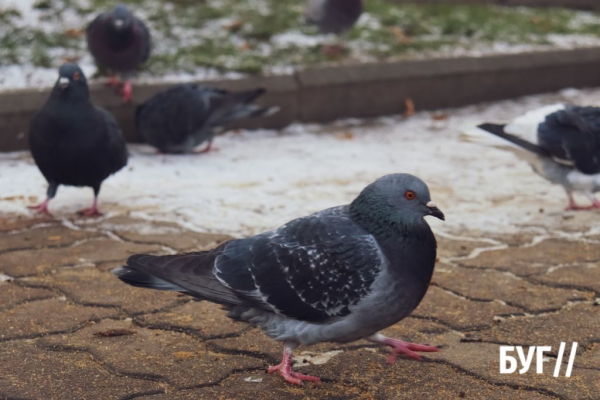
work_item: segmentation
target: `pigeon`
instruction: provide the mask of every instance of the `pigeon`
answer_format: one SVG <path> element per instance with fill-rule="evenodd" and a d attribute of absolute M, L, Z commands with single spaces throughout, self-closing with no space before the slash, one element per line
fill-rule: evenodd
<path fill-rule="evenodd" d="M 214 136 L 224 130 L 225 126 L 239 119 L 271 115 L 277 111 L 279 107 L 267 108 L 252 104 L 254 100 L 266 92 L 263 88 L 241 92 L 233 92 L 191 83 L 178 85 L 159 93 L 138 108 L 136 114 L 136 124 L 139 135 L 148 143 L 155 147 L 162 153 L 191 153 L 195 148 L 208 140 L 208 146 L 202 152 L 210 151 Z"/>
<path fill-rule="evenodd" d="M 300 384 L 304 381 L 319 381 L 319 378 L 291 371 L 291 354 L 298 346 L 327 342 L 345 343 L 363 339 L 393 348 L 387 363 L 393 364 L 397 356 L 402 354 L 420 360 L 420 352 L 436 352 L 438 347 L 414 344 L 381 335 L 380 331 L 404 319 L 418 306 L 428 289 L 436 261 L 436 239 L 424 217 L 431 216 L 444 220 L 444 213 L 431 201 L 428 186 L 417 177 L 407 174 L 392 174 L 383 177 L 366 187 L 351 204 L 327 209 L 292 221 L 275 230 L 252 237 L 228 241 L 211 250 L 180 255 L 157 256 L 135 255 L 129 258 L 126 265 L 112 271 L 120 280 L 133 286 L 178 292 L 223 305 L 231 318 L 260 326 L 269 337 L 284 343 L 282 363 L 268 369 L 268 373 L 278 373 L 289 383 Z"/>
<path fill-rule="evenodd" d="M 325 51 L 331 54 L 338 53 L 343 50 L 343 41 L 341 37 L 356 24 L 363 12 L 363 0 L 309 0 L 306 8 L 305 17 L 307 23 L 318 26 L 320 32 L 324 34 L 334 34 L 340 36 L 340 43 L 336 46 L 329 46 L 325 48 Z"/>
<path fill-rule="evenodd" d="M 568 203 L 566 210 L 587 210 L 600 208 L 600 203 L 593 194 L 600 191 L 600 108 L 560 104 L 549 106 L 530 112 L 513 123 L 505 125 L 486 123 L 478 126 L 478 128 L 499 138 L 512 146 L 508 149 L 530 163 L 535 172 L 552 183 L 561 185 L 567 193 Z M 572 196 L 575 191 L 583 192 L 591 202 L 591 206 L 582 206 L 577 204 Z"/>
<path fill-rule="evenodd" d="M 128 102 L 132 100 L 132 89 L 130 78 L 140 66 L 148 60 L 151 48 L 151 37 L 149 31 L 143 21 L 134 16 L 130 10 L 124 5 L 117 5 L 112 11 L 103 13 L 96 17 L 87 28 L 87 39 L 88 47 L 98 66 L 109 70 L 112 75 L 108 84 L 116 88 L 120 85 L 116 77 L 117 73 L 122 74 L 125 79 L 122 89 L 123 101 Z"/>
<path fill-rule="evenodd" d="M 94 188 L 94 206 L 79 212 L 86 216 L 101 215 L 97 205 L 97 198 L 102 182 L 110 175 L 118 171 L 127 164 L 128 154 L 124 138 L 114 117 L 106 110 L 93 106 L 89 98 L 88 86 L 83 72 L 76 64 L 66 63 L 59 68 L 59 77 L 48 100 L 39 112 L 33 117 L 29 132 L 29 143 L 31 152 L 35 162 L 48 183 L 47 199 L 39 205 L 30 208 L 49 215 L 48 205 L 51 199 L 55 197 L 59 185 L 80 186 L 88 186 Z"/>

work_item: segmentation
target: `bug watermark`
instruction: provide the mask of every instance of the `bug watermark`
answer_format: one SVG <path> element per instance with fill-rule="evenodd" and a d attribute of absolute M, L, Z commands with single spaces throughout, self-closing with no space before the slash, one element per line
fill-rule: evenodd
<path fill-rule="evenodd" d="M 544 363 L 550 360 L 543 355 L 552 351 L 551 346 L 532 346 L 528 347 L 518 346 L 500 346 L 500 374 L 513 374 L 518 370 L 519 374 L 525 374 L 532 366 L 535 358 L 536 374 L 544 374 Z M 553 374 L 554 377 L 559 377 L 561 372 L 565 350 L 567 344 L 561 341 Z M 574 362 L 578 343 L 573 342 L 567 366 L 565 373 L 565 377 L 571 377 Z M 516 356 L 511 354 L 516 352 Z M 524 352 L 527 348 L 527 353 Z M 519 370 L 519 363 L 521 367 Z"/>

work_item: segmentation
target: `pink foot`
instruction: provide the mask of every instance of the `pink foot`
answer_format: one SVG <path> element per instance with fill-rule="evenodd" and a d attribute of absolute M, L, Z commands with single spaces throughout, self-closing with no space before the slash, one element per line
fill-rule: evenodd
<path fill-rule="evenodd" d="M 436 352 L 440 351 L 439 347 L 411 343 L 391 338 L 386 337 L 380 334 L 376 334 L 367 339 L 370 341 L 390 346 L 392 349 L 392 353 L 386 361 L 390 366 L 394 364 L 398 356 L 403 354 L 410 358 L 417 360 L 422 360 L 421 355 L 416 352 Z"/>
<path fill-rule="evenodd" d="M 212 151 L 213 152 L 218 152 L 218 149 L 212 147 L 213 140 L 211 140 L 206 148 L 200 150 L 194 151 L 193 150 L 193 154 L 197 154 L 196 155 L 208 153 Z"/>
<path fill-rule="evenodd" d="M 268 374 L 273 374 L 277 372 L 283 377 L 286 382 L 297 385 L 302 385 L 302 381 L 320 382 L 320 378 L 315 376 L 306 375 L 301 373 L 295 372 L 291 370 L 291 363 L 292 347 L 287 345 L 284 348 L 284 349 L 282 362 L 278 365 L 274 366 L 270 366 L 268 369 Z"/>
<path fill-rule="evenodd" d="M 125 81 L 122 90 L 123 101 L 126 103 L 131 102 L 133 98 L 132 90 L 132 86 L 130 81 Z"/>
<path fill-rule="evenodd" d="M 48 207 L 50 200 L 48 197 L 45 201 L 37 205 L 32 206 L 28 206 L 27 208 L 46 215 L 51 217 L 52 215 L 49 211 Z"/>
<path fill-rule="evenodd" d="M 82 215 L 80 216 L 90 217 L 101 216 L 103 215 L 100 211 L 97 205 L 97 200 L 95 197 L 92 207 L 78 211 L 77 214 Z"/>

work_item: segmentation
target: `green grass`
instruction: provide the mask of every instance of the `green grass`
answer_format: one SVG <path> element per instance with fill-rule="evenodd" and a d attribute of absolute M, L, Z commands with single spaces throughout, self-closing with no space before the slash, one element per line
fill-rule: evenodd
<path fill-rule="evenodd" d="M 433 52 L 444 46 L 473 47 L 499 42 L 514 44 L 524 43 L 541 44 L 548 43 L 549 34 L 600 36 L 600 15 L 568 10 L 547 8 L 540 9 L 503 7 L 480 5 L 451 6 L 439 5 L 393 5 L 383 0 L 366 0 L 367 23 L 357 27 L 349 33 L 347 42 L 351 52 L 332 60 L 326 56 L 319 45 L 273 45 L 273 36 L 289 31 L 298 31 L 309 36 L 317 35 L 316 28 L 304 26 L 303 13 L 304 0 L 129 0 L 130 7 L 143 12 L 150 26 L 155 44 L 152 56 L 146 68 L 149 74 L 159 75 L 168 71 L 193 71 L 199 67 L 211 67 L 223 72 L 264 73 L 276 67 L 317 65 L 332 62 L 355 62 L 392 59 L 416 53 Z M 27 63 L 45 67 L 55 67 L 68 57 L 76 59 L 86 54 L 84 25 L 100 10 L 110 9 L 116 2 L 105 0 L 38 0 L 35 6 L 37 12 L 41 13 L 44 26 L 21 26 L 22 15 L 12 10 L 0 10 L 0 65 Z M 74 30 L 64 30 L 63 19 L 66 13 L 75 14 L 83 23 Z M 63 56 L 55 56 L 62 53 L 56 49 L 65 49 Z"/>

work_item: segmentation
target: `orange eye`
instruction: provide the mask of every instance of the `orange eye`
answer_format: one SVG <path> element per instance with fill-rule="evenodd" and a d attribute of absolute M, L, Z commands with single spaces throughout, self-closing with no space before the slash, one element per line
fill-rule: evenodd
<path fill-rule="evenodd" d="M 409 200 L 412 200 L 416 198 L 416 194 L 412 191 L 411 192 L 410 190 L 405 193 L 405 198 Z"/>
<path fill-rule="evenodd" d="M 79 72 L 75 72 L 73 75 L 73 80 L 78 81 L 80 79 L 81 75 Z"/>

